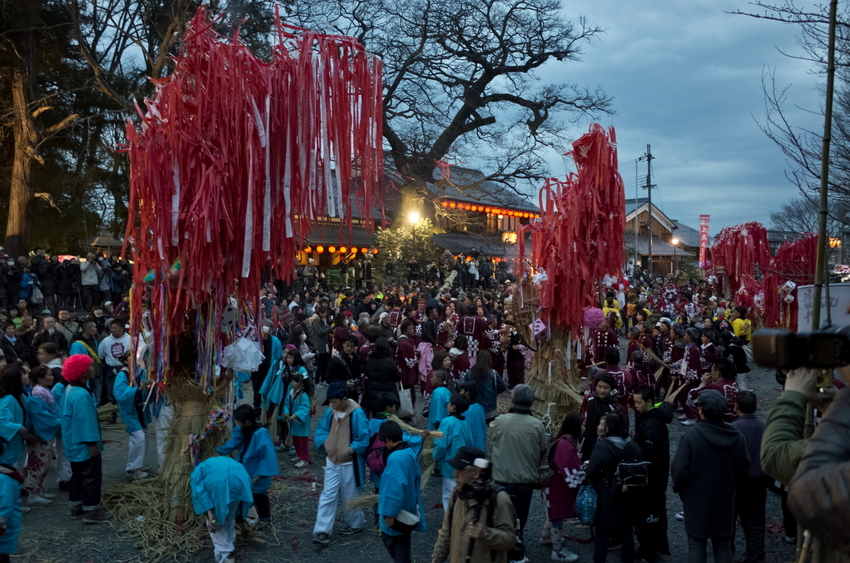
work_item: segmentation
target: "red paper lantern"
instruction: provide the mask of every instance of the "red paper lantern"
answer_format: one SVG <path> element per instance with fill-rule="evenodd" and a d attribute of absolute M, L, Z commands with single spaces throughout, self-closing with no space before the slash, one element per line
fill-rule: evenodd
<path fill-rule="evenodd" d="M 442 207 L 447 207 L 449 205 L 448 202 L 443 201 L 441 204 Z"/>
<path fill-rule="evenodd" d="M 362 248 L 361 249 L 361 253 L 368 253 L 368 248 L 364 248 L 366 247 Z"/>
<path fill-rule="evenodd" d="M 345 253 L 348 251 L 347 247 L 341 247 L 339 250 L 339 252 L 344 254 Z"/>
<path fill-rule="evenodd" d="M 375 248 L 373 250 L 372 248 L 372 253 L 376 255 L 379 253 L 379 249 Z"/>
<path fill-rule="evenodd" d="M 317 250 L 318 253 L 324 253 L 324 249 L 325 250 L 323 246 L 319 245 L 316 250 Z"/>
<path fill-rule="evenodd" d="M 335 253 L 336 251 L 336 247 L 334 246 L 330 246 L 328 249 L 329 252 L 331 253 Z"/>
<path fill-rule="evenodd" d="M 304 249 L 305 254 L 306 253 L 312 253 L 313 250 L 312 247 L 309 246 Z"/>
<path fill-rule="evenodd" d="M 452 202 L 449 205 L 449 207 L 453 209 L 457 207 L 456 203 Z"/>

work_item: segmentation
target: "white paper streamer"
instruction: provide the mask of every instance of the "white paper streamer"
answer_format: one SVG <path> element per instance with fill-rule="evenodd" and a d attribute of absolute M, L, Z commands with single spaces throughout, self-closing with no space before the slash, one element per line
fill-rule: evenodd
<path fill-rule="evenodd" d="M 251 257 L 253 237 L 253 192 L 251 188 L 253 184 L 253 145 L 249 143 L 248 147 L 249 155 L 248 199 L 246 209 L 246 228 L 243 251 L 242 270 L 242 277 L 245 278 L 249 277 L 250 273 Z"/>
<path fill-rule="evenodd" d="M 172 206 L 171 245 L 176 246 L 179 240 L 178 226 L 180 199 L 180 191 L 181 193 L 179 174 L 179 163 L 175 157 L 173 167 L 173 183 L 174 187 L 171 204 Z"/>

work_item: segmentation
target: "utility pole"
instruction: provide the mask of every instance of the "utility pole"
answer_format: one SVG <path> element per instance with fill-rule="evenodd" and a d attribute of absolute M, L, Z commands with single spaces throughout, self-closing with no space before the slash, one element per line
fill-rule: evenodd
<path fill-rule="evenodd" d="M 639 158 L 640 161 L 646 160 L 647 164 L 647 169 L 646 184 L 642 187 L 648 190 L 648 218 L 649 242 L 649 259 L 648 270 L 651 278 L 653 271 L 653 255 L 652 232 L 652 200 L 651 191 L 654 186 L 651 182 L 651 162 L 654 158 L 651 153 L 650 145 L 647 144 L 646 154 Z"/>

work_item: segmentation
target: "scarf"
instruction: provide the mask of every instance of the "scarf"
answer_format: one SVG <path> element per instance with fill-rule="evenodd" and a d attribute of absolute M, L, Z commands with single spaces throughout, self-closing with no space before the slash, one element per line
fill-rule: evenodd
<path fill-rule="evenodd" d="M 54 406 L 54 399 L 52 394 L 50 390 L 45 387 L 41 385 L 35 385 L 32 390 L 32 395 L 42 400 L 48 404 L 52 409 Z"/>

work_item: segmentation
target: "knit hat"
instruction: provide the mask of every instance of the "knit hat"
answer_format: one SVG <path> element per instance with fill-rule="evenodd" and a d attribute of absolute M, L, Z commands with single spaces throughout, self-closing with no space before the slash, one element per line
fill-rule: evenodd
<path fill-rule="evenodd" d="M 426 303 L 426 299 L 423 297 L 419 297 L 417 302 L 419 303 L 417 304 L 424 304 Z"/>
<path fill-rule="evenodd" d="M 345 384 L 339 381 L 335 381 L 329 385 L 327 389 L 326 396 L 328 400 L 340 399 L 344 399 L 348 397 L 348 392 Z"/>
<path fill-rule="evenodd" d="M 88 354 L 75 354 L 66 359 L 62 367 L 62 375 L 67 381 L 71 382 L 80 380 L 93 363 L 93 359 Z"/>

